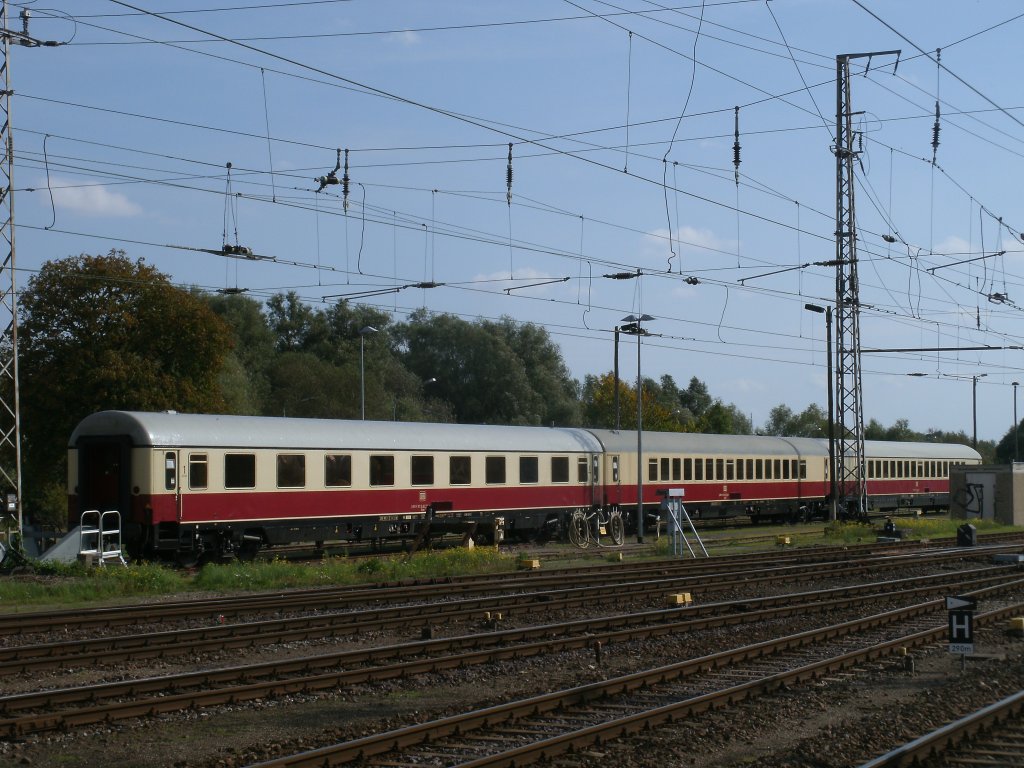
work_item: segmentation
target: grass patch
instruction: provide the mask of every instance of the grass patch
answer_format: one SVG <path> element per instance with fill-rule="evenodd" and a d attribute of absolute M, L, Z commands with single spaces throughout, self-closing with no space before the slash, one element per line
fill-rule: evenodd
<path fill-rule="evenodd" d="M 280 560 L 210 564 L 193 573 L 151 563 L 87 568 L 78 564 L 38 564 L 35 572 L 29 575 L 0 577 L 0 612 L 38 610 L 192 592 L 266 591 L 351 584 L 366 584 L 407 579 L 441 578 L 455 575 L 496 573 L 516 569 L 516 560 L 489 548 L 458 549 L 364 559 L 332 557 L 313 563 L 296 563 Z"/>
<path fill-rule="evenodd" d="M 937 538 L 955 538 L 958 528 L 964 524 L 965 520 L 956 520 L 945 517 L 903 517 L 892 518 L 904 540 L 915 540 Z M 859 523 L 843 522 L 835 522 L 825 526 L 825 539 L 827 543 L 860 543 L 873 542 L 883 529 L 881 524 L 868 525 Z M 1008 532 L 1019 532 L 1021 528 L 984 520 L 971 520 L 979 535 Z"/>

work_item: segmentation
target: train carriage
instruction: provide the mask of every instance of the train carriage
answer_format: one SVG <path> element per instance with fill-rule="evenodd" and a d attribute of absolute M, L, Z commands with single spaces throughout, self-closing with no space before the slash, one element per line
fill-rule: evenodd
<path fill-rule="evenodd" d="M 519 427 L 299 419 L 107 411 L 85 418 L 71 435 L 69 447 L 69 507 L 73 523 L 86 510 L 120 510 L 127 548 L 132 555 L 221 556 L 235 552 L 250 553 L 261 546 L 298 542 L 351 541 L 418 535 L 426 519 L 437 529 L 476 526 L 482 536 L 536 534 L 573 509 L 590 507 L 595 503 L 600 442 L 586 430 Z"/>
<path fill-rule="evenodd" d="M 926 511 L 948 510 L 950 467 L 957 465 L 981 463 L 980 455 L 972 448 L 954 444 L 872 441 L 865 441 L 866 489 L 873 508 L 883 512 L 913 507 Z"/>
<path fill-rule="evenodd" d="M 637 462 L 637 432 L 590 429 L 407 423 L 107 411 L 87 416 L 71 435 L 69 446 L 69 519 L 73 526 L 87 510 L 120 512 L 125 549 L 133 556 L 163 556 L 188 561 L 204 556 L 252 555 L 259 547 L 304 542 L 344 542 L 413 537 L 456 529 L 492 542 L 508 535 L 528 539 L 565 531 L 574 511 L 622 511 L 627 530 L 636 527 L 638 468 L 642 475 L 644 513 L 655 516 L 667 489 L 683 487 L 688 511 L 696 519 L 798 520 L 825 516 L 829 505 L 828 443 L 824 439 L 644 432 L 642 460 Z M 962 445 L 866 441 L 865 466 L 869 509 L 883 512 L 908 507 L 930 510 L 948 506 L 948 471 L 952 465 L 981 463 L 979 453 Z"/>
<path fill-rule="evenodd" d="M 828 480 L 828 447 L 816 439 L 737 435 L 714 435 L 694 433 L 645 433 L 642 440 L 643 503 L 646 510 L 656 510 L 668 488 L 684 488 L 687 511 L 695 519 L 718 519 L 748 514 L 754 520 L 808 516 L 820 509 L 827 494 Z M 589 430 L 600 439 L 604 450 L 604 504 L 635 509 L 637 498 L 637 440 L 635 431 Z"/>

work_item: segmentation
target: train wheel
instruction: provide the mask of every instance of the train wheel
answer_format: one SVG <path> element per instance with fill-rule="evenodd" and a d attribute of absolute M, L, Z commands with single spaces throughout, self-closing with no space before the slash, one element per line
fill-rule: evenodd
<path fill-rule="evenodd" d="M 260 541 L 245 540 L 238 549 L 237 556 L 240 561 L 250 561 L 254 559 L 260 550 Z"/>
<path fill-rule="evenodd" d="M 613 511 L 610 516 L 607 528 L 608 533 L 615 545 L 620 546 L 624 543 L 625 537 L 625 528 L 621 513 L 617 511 Z"/>
<path fill-rule="evenodd" d="M 199 563 L 199 553 L 193 550 L 179 550 L 175 555 L 175 562 L 178 567 L 189 569 L 196 567 Z"/>

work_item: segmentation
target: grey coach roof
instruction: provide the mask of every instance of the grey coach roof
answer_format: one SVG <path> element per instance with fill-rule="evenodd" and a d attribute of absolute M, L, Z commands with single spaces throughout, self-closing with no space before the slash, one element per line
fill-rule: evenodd
<path fill-rule="evenodd" d="M 643 436 L 643 453 L 682 453 L 705 456 L 742 454 L 791 456 L 795 453 L 804 456 L 828 456 L 827 442 L 809 438 L 783 438 L 770 436 L 744 435 L 720 435 L 697 433 L 665 433 L 644 431 Z M 636 453 L 636 431 L 595 430 L 589 430 L 600 439 L 606 451 L 613 453 Z"/>
<path fill-rule="evenodd" d="M 600 442 L 589 432 L 580 429 L 311 419 L 147 412 L 103 411 L 86 417 L 70 436 L 69 446 L 75 448 L 81 438 L 126 435 L 135 446 L 170 447 L 209 447 L 378 450 L 443 450 L 509 452 L 600 452 Z"/>
<path fill-rule="evenodd" d="M 86 417 L 75 429 L 68 443 L 74 448 L 81 438 L 127 436 L 135 446 L 168 447 L 214 447 L 302 449 L 529 452 L 635 452 L 637 432 L 612 430 L 309 419 L 146 412 L 104 411 Z M 644 453 L 685 453 L 711 456 L 725 454 L 828 456 L 827 439 L 644 432 Z M 981 455 L 968 446 L 938 443 L 865 441 L 866 458 L 921 459 L 979 461 Z"/>

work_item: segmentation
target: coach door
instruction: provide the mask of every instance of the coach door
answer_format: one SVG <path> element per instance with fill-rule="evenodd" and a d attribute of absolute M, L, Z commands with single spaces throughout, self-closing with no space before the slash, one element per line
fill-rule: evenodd
<path fill-rule="evenodd" d="M 130 443 L 126 437 L 121 439 L 89 440 L 83 437 L 77 446 L 78 460 L 78 513 L 88 510 L 107 511 L 119 511 L 123 517 L 130 511 L 130 479 L 131 475 L 130 456 Z"/>
<path fill-rule="evenodd" d="M 179 464 L 180 458 L 179 451 L 165 451 L 163 455 L 163 489 L 168 492 L 173 492 L 176 518 L 180 523 L 182 515 L 182 510 L 180 486 L 182 481 L 185 477 L 184 471 Z"/>

